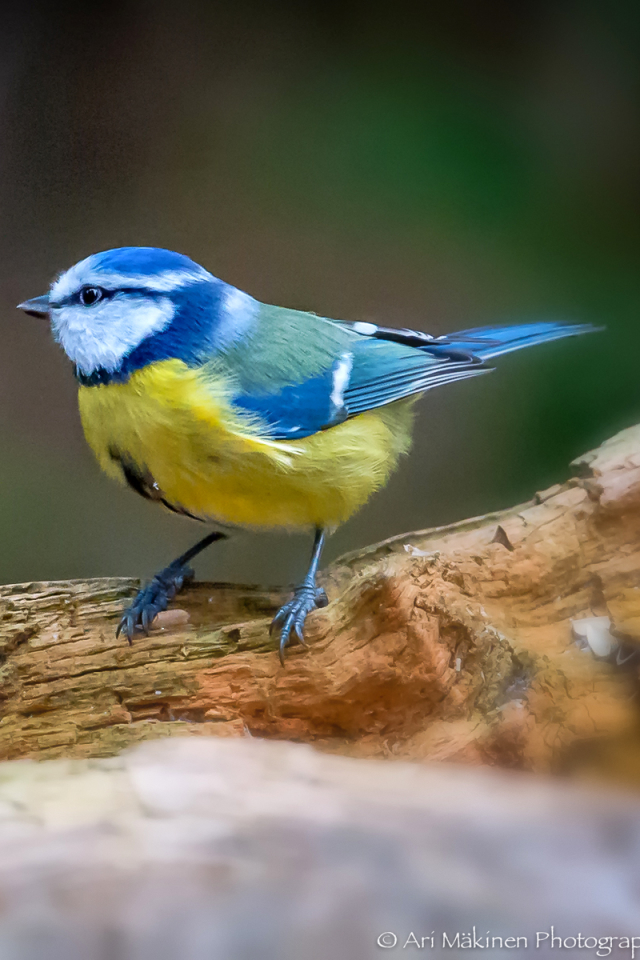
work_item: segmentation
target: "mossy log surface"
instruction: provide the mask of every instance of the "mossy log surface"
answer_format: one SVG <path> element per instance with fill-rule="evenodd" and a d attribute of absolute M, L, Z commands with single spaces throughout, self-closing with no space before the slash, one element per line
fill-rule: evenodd
<path fill-rule="evenodd" d="M 119 578 L 0 586 L 0 759 L 109 756 L 142 739 L 184 735 L 254 736 L 311 742 L 323 750 L 351 755 L 417 760 L 444 759 L 546 771 L 571 770 L 598 777 L 640 782 L 640 713 L 634 657 L 623 667 L 576 644 L 571 619 L 608 615 L 630 650 L 640 639 L 640 426 L 628 429 L 574 462 L 572 477 L 513 508 L 445 527 L 405 534 L 342 558 L 321 574 L 331 605 L 311 615 L 307 624 L 308 648 L 290 647 L 283 669 L 268 633 L 269 620 L 288 592 L 225 584 L 198 583 L 183 592 L 155 622 L 149 637 L 139 636 L 131 647 L 114 633 L 122 608 L 139 587 L 138 581 Z"/>

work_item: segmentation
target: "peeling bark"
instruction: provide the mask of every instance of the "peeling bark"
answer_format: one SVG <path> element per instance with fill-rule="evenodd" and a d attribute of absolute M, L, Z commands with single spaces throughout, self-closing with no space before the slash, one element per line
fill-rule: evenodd
<path fill-rule="evenodd" d="M 287 592 L 204 582 L 188 588 L 132 647 L 114 637 L 122 607 L 140 586 L 136 580 L 118 579 L 22 584 L 0 588 L 0 758 L 109 756 L 142 739 L 183 735 L 255 736 L 306 741 L 328 751 L 358 756 L 454 760 L 640 782 L 640 725 L 634 656 L 622 668 L 576 644 L 571 619 L 609 615 L 625 655 L 640 646 L 640 427 L 632 427 L 573 463 L 574 476 L 516 507 L 446 527 L 408 533 L 341 558 L 321 578 L 332 603 L 308 618 L 308 649 L 290 648 L 283 670 L 268 634 L 268 622 Z"/>

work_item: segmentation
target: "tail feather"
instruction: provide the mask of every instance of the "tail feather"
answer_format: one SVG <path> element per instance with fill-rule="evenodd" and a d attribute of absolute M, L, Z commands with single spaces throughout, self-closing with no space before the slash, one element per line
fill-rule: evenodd
<path fill-rule="evenodd" d="M 600 331 L 604 328 L 586 324 L 569 324 L 557 322 L 537 322 L 508 326 L 475 328 L 450 334 L 432 341 L 433 347 L 445 346 L 447 350 L 464 352 L 484 361 L 530 346 L 573 336 Z M 429 351 L 429 344 L 425 344 L 422 349 Z"/>

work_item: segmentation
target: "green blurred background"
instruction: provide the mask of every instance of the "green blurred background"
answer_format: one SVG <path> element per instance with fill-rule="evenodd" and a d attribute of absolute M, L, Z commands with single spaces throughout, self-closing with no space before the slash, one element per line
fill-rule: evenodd
<path fill-rule="evenodd" d="M 149 576 L 202 534 L 197 526 L 156 509 L 102 477 L 82 439 L 70 367 L 44 324 L 15 311 L 17 301 L 45 292 L 53 275 L 90 253 L 113 246 L 144 244 L 178 249 L 259 299 L 349 320 L 370 320 L 440 333 L 486 323 L 555 318 L 607 324 L 607 334 L 537 348 L 502 360 L 495 375 L 433 391 L 421 402 L 413 453 L 384 491 L 331 539 L 326 558 L 387 536 L 507 506 L 566 476 L 568 460 L 640 418 L 640 269 L 640 8 L 638 4 L 451 0 L 414 6 L 351 2 L 307 4 L 137 2 L 72 5 L 23 4 L 5 12 L 0 42 L 0 544 L 0 582 L 115 574 Z M 310 546 L 304 537 L 240 534 L 197 562 L 200 577 L 277 583 L 298 579 Z"/>

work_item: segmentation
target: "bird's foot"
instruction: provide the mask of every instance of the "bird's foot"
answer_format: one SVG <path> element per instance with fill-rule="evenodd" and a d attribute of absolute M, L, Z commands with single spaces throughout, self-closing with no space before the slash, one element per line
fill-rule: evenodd
<path fill-rule="evenodd" d="M 127 637 L 130 646 L 136 630 L 149 634 L 149 628 L 158 613 L 166 609 L 170 601 L 182 588 L 185 582 L 194 577 L 194 571 L 186 563 L 175 561 L 154 577 L 148 585 L 140 590 L 131 605 L 125 610 L 116 632 L 116 638 L 122 633 Z"/>
<path fill-rule="evenodd" d="M 276 614 L 270 626 L 270 634 L 279 629 L 280 634 L 279 647 L 279 655 L 280 661 L 284 666 L 284 651 L 287 645 L 291 642 L 292 634 L 301 645 L 305 646 L 303 630 L 307 615 L 314 610 L 328 605 L 328 598 L 323 588 L 316 588 L 315 584 L 304 583 L 295 589 L 293 598 L 281 607 Z"/>

